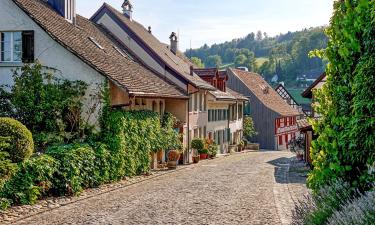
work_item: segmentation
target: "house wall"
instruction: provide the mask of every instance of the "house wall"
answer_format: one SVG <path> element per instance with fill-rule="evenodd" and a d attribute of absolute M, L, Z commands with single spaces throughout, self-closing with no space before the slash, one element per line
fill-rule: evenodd
<path fill-rule="evenodd" d="M 157 61 L 141 46 L 136 42 L 130 34 L 116 23 L 106 12 L 103 16 L 98 19 L 97 23 L 103 25 L 107 29 L 114 35 L 128 48 L 140 59 L 148 66 L 160 74 L 166 77 L 174 83 L 181 88 L 185 90 L 187 89 L 186 83 L 182 82 L 173 75 L 168 71 L 166 69 L 166 65 Z"/>
<path fill-rule="evenodd" d="M 243 112 L 240 112 L 238 110 L 238 105 L 241 104 L 243 105 L 243 110 L 244 108 L 244 103 L 242 102 L 238 102 L 237 105 L 237 113 L 238 111 L 237 119 L 229 122 L 229 127 L 231 134 L 231 143 L 229 143 L 235 145 L 239 144 L 243 137 Z M 242 113 L 242 118 L 239 118 L 239 114 L 240 114 Z"/>
<path fill-rule="evenodd" d="M 77 57 L 56 42 L 18 7 L 14 4 L 12 0 L 2 0 L 0 10 L 1 19 L 0 20 L 0 31 L 13 31 L 34 30 L 35 47 L 35 58 L 48 70 L 54 73 L 59 78 L 71 80 L 81 80 L 90 85 L 87 92 L 87 99 L 84 103 L 83 111 L 88 111 L 88 109 L 92 104 L 88 94 L 93 93 L 98 93 L 106 78 L 83 62 Z M 0 85 L 11 85 L 14 83 L 12 77 L 12 71 L 23 66 L 22 63 L 0 63 Z M 98 116 L 101 108 L 99 107 L 89 121 L 93 124 L 97 122 Z"/>
<path fill-rule="evenodd" d="M 253 142 L 259 143 L 262 149 L 274 150 L 276 145 L 275 139 L 275 120 L 280 117 L 279 114 L 271 110 L 264 105 L 249 89 L 240 79 L 229 70 L 228 72 L 229 79 L 227 83 L 228 87 L 236 91 L 249 98 L 251 106 L 250 115 L 254 121 L 254 125 L 255 129 L 259 134 L 255 136 L 250 140 Z"/>

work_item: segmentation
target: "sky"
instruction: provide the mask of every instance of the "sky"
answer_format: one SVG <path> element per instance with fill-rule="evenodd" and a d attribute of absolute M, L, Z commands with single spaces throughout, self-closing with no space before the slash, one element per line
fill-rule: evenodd
<path fill-rule="evenodd" d="M 227 41 L 230 41 L 235 38 L 241 38 L 252 32 L 256 33 L 259 30 L 266 32 L 269 36 L 273 36 L 290 31 L 295 31 L 310 27 L 328 25 L 333 9 L 333 0 L 218 0 L 131 0 L 134 7 L 133 18 L 142 24 L 146 27 L 151 26 L 153 34 L 160 40 L 165 43 L 169 43 L 169 36 L 173 30 L 178 33 L 180 38 L 179 46 L 182 51 L 191 48 L 198 48 L 206 44 L 210 45 Z M 101 5 L 106 2 L 121 11 L 122 0 L 77 0 L 77 10 L 80 15 L 90 18 Z"/>

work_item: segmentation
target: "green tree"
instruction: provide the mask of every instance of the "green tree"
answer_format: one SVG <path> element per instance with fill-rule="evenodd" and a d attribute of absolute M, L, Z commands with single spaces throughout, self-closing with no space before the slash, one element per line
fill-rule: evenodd
<path fill-rule="evenodd" d="M 326 70 L 327 81 L 324 87 L 315 93 L 317 102 L 315 109 L 321 118 L 313 123 L 313 128 L 319 137 L 312 145 L 311 156 L 313 160 L 314 169 L 308 177 L 308 185 L 316 191 L 331 180 L 340 178 L 363 191 L 369 189 L 374 184 L 375 176 L 373 169 L 375 165 L 375 119 L 374 115 L 375 107 L 375 1 L 371 0 L 343 0 L 334 2 L 334 14 L 327 32 L 329 39 L 328 48 L 324 51 L 318 51 L 314 54 L 326 57 L 330 61 Z"/>
<path fill-rule="evenodd" d="M 247 58 L 244 54 L 239 54 L 241 55 L 236 56 L 235 61 L 234 59 L 235 67 L 246 66 Z"/>
<path fill-rule="evenodd" d="M 221 66 L 222 64 L 222 60 L 220 56 L 218 55 L 212 55 L 208 57 L 206 62 L 205 63 L 206 66 L 208 67 L 212 67 L 217 68 Z"/>
<path fill-rule="evenodd" d="M 244 120 L 244 136 L 248 139 L 249 139 L 258 134 L 255 129 L 253 119 L 250 117 L 246 117 Z"/>
<path fill-rule="evenodd" d="M 189 60 L 191 60 L 191 62 L 199 68 L 204 68 L 205 66 L 201 59 L 197 57 L 193 57 Z"/>

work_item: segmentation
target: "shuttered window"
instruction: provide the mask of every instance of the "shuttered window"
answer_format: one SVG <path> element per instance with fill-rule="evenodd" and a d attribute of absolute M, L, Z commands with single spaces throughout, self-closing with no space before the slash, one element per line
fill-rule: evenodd
<path fill-rule="evenodd" d="M 34 61 L 34 31 L 23 31 L 22 34 L 22 62 L 27 63 L 33 63 Z"/>

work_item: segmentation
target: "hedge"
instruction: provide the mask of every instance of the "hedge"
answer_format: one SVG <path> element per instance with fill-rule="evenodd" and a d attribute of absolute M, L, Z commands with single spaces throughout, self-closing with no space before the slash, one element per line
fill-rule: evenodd
<path fill-rule="evenodd" d="M 3 188 L 0 187 L 0 207 L 5 208 L 12 204 L 32 204 L 42 197 L 51 195 L 55 196 L 70 195 L 77 195 L 86 188 L 96 187 L 102 184 L 141 174 L 149 171 L 150 159 L 150 153 L 166 147 L 179 146 L 177 142 L 179 138 L 172 130 L 171 116 L 168 116 L 168 122 L 161 124 L 160 118 L 158 114 L 150 111 L 130 112 L 117 110 L 111 111 L 104 120 L 102 131 L 96 141 L 103 141 L 102 143 L 93 141 L 89 144 L 85 143 L 79 143 L 67 145 L 50 147 L 44 154 L 35 157 L 18 164 L 18 168 L 16 173 L 10 180 L 6 181 Z M 169 139 L 169 143 L 165 142 Z"/>

